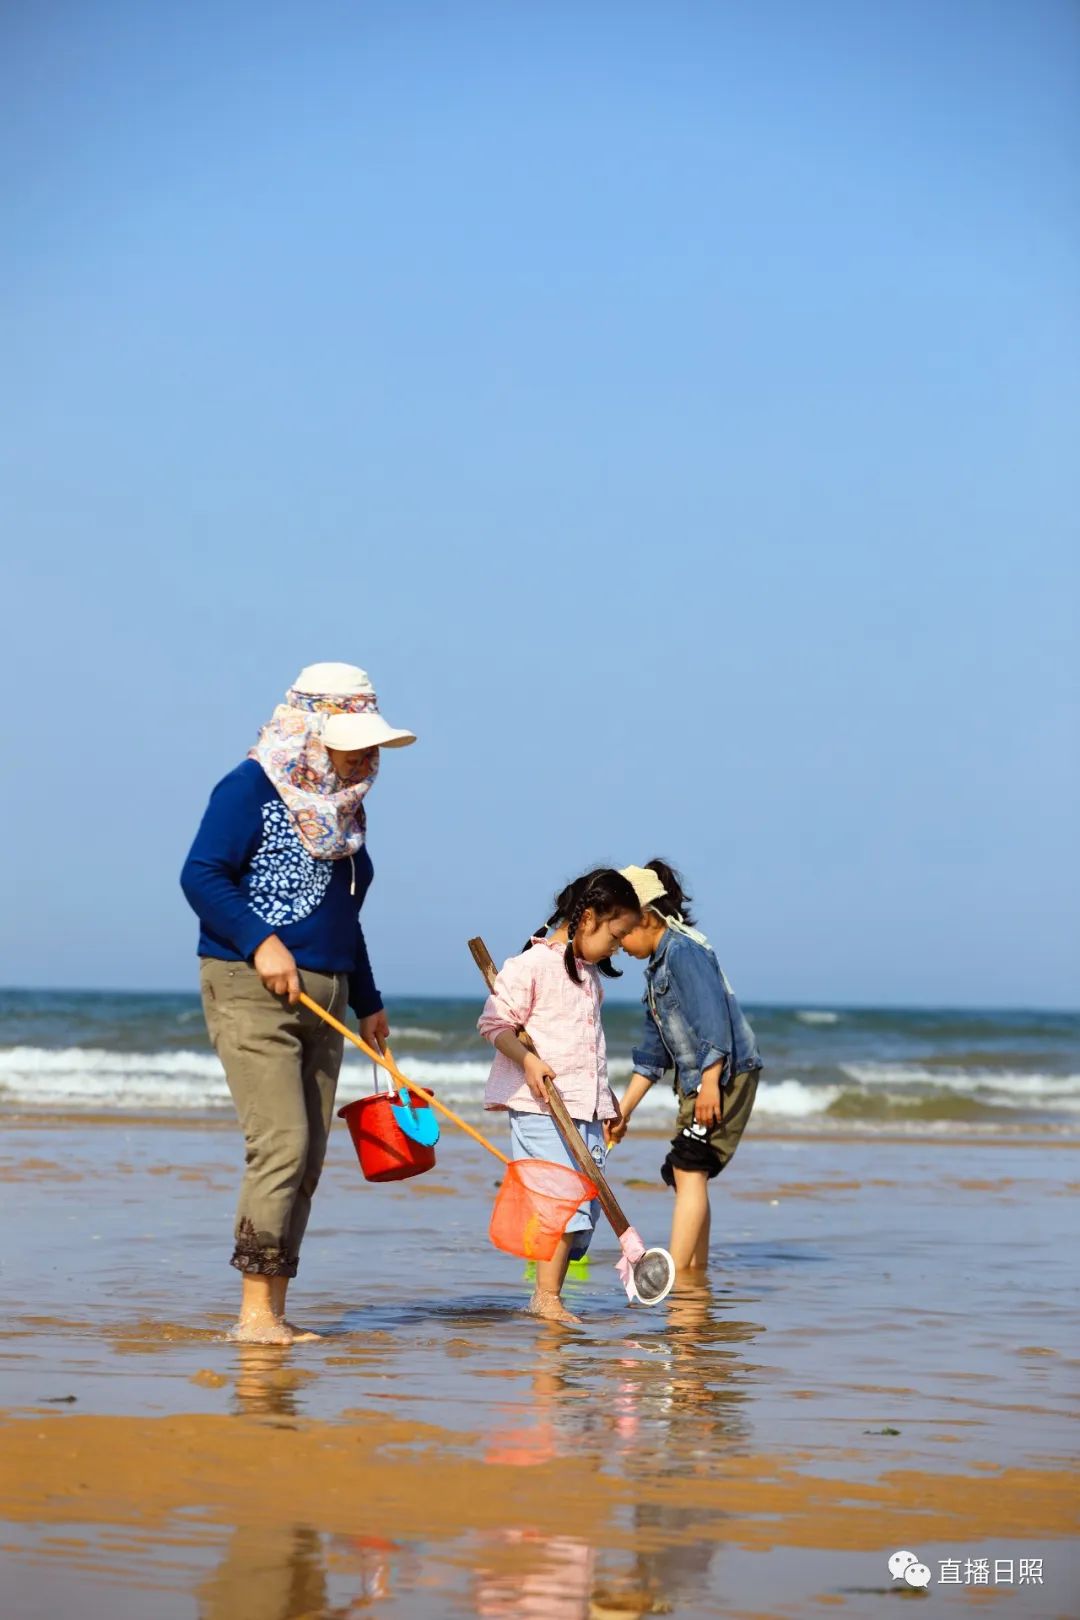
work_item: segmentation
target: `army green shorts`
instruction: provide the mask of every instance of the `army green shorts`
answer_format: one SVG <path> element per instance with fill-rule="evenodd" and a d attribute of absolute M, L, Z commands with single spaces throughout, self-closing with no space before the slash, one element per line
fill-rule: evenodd
<path fill-rule="evenodd" d="M 730 1085 L 721 1088 L 722 1119 L 711 1126 L 697 1125 L 694 1116 L 698 1093 L 680 1096 L 676 1134 L 661 1168 L 662 1179 L 668 1186 L 675 1187 L 675 1169 L 702 1172 L 712 1179 L 722 1171 L 735 1153 L 753 1108 L 761 1069 L 737 1073 Z"/>

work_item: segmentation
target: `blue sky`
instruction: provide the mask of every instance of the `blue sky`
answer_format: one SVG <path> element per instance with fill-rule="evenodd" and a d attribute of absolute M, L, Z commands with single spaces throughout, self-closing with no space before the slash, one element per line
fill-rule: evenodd
<path fill-rule="evenodd" d="M 641 3 L 160 5 L 42 3 L 0 21 L 2 526 L 8 538 L 0 983 L 181 988 L 194 983 L 194 929 L 175 878 L 206 798 L 304 662 L 346 658 L 370 669 L 390 719 L 421 734 L 417 748 L 388 758 L 368 806 L 377 878 L 364 916 L 379 980 L 390 994 L 475 990 L 464 938 L 478 929 L 505 955 L 545 913 L 551 891 L 584 866 L 665 855 L 683 868 L 735 984 L 748 1001 L 1075 1005 L 1078 977 L 1077 532 L 1080 503 L 1079 11 L 1064 0 Z"/>

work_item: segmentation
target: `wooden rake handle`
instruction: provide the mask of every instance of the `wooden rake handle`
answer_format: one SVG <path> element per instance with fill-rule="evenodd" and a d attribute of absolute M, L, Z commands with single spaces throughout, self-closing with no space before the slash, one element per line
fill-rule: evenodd
<path fill-rule="evenodd" d="M 620 1237 L 629 1229 L 630 1223 L 621 1208 L 603 1174 L 581 1137 L 556 1086 L 546 1078 L 543 1082 L 548 1105 L 569 1151 L 581 1171 L 595 1186 L 600 1204 L 616 1235 Z M 482 938 L 476 937 L 468 941 L 469 949 L 489 989 L 493 989 L 497 973 L 497 968 Z M 517 1030 L 518 1039 L 527 1050 L 538 1056 L 537 1048 L 524 1028 Z"/>

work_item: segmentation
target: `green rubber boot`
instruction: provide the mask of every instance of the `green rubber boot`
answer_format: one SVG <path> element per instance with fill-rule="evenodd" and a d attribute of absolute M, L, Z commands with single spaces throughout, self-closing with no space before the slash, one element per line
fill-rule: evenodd
<path fill-rule="evenodd" d="M 589 1257 L 586 1253 L 582 1258 L 570 1260 L 567 1275 L 569 1279 L 580 1280 L 588 1280 L 590 1274 L 589 1265 Z M 529 1282 L 535 1282 L 536 1274 L 536 1262 L 529 1262 L 526 1266 L 523 1279 Z"/>

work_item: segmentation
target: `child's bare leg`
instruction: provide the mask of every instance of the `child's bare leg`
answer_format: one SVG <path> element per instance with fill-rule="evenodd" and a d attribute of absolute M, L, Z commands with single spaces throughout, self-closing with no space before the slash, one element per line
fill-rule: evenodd
<path fill-rule="evenodd" d="M 708 1182 L 705 1172 L 674 1168 L 676 1194 L 669 1248 L 677 1270 L 686 1270 L 694 1266 L 703 1235 L 707 1253 L 709 1215 Z"/>
<path fill-rule="evenodd" d="M 286 1277 L 270 1278 L 270 1294 L 271 1306 L 275 1314 L 292 1335 L 292 1342 L 310 1342 L 320 1339 L 322 1335 L 310 1330 L 301 1330 L 285 1318 L 286 1296 L 290 1279 Z"/>
<path fill-rule="evenodd" d="M 708 1184 L 706 1180 L 706 1199 L 705 1214 L 701 1232 L 690 1263 L 690 1269 L 705 1270 L 708 1265 L 708 1256 L 711 1228 L 711 1205 L 708 1195 Z"/>
<path fill-rule="evenodd" d="M 241 1306 L 238 1320 L 230 1336 L 241 1342 L 287 1345 L 293 1343 L 293 1334 L 274 1306 L 273 1284 L 286 1280 L 245 1273 L 243 1277 Z"/>
<path fill-rule="evenodd" d="M 529 1313 L 547 1319 L 572 1324 L 581 1320 L 566 1309 L 561 1300 L 561 1290 L 567 1273 L 572 1243 L 572 1239 L 564 1234 L 551 1260 L 537 1263 L 537 1279 L 535 1292 L 527 1308 Z"/>

